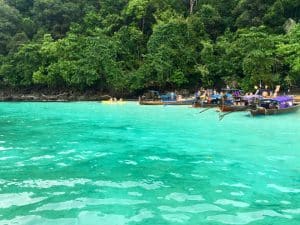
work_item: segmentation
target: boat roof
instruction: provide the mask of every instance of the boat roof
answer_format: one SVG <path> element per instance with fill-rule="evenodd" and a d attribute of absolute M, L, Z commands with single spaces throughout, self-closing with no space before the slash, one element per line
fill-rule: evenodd
<path fill-rule="evenodd" d="M 246 95 L 248 96 L 243 96 L 243 99 L 247 100 L 252 99 L 256 99 L 254 98 L 260 99 L 263 97 L 260 95 Z"/>
<path fill-rule="evenodd" d="M 278 102 L 282 102 L 291 101 L 293 100 L 293 97 L 289 96 L 278 96 L 274 98 L 271 99 Z"/>

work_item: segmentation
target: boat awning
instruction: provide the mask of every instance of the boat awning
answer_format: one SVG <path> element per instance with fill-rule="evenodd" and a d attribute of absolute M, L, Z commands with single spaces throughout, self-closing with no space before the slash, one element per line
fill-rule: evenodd
<path fill-rule="evenodd" d="M 271 99 L 278 102 L 283 102 L 292 101 L 293 99 L 293 97 L 289 96 L 279 96 Z"/>
<path fill-rule="evenodd" d="M 255 99 L 260 99 L 263 97 L 260 95 L 246 95 L 248 96 L 243 96 L 243 100 L 249 100 L 247 101 Z"/>
<path fill-rule="evenodd" d="M 221 95 L 219 94 L 213 94 L 209 97 L 212 99 L 221 99 Z"/>

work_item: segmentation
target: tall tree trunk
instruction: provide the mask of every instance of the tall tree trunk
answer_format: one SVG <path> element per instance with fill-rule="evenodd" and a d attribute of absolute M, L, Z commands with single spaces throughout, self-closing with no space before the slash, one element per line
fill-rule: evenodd
<path fill-rule="evenodd" d="M 142 20 L 142 31 L 144 34 L 145 21 L 145 17 L 143 17 Z"/>
<path fill-rule="evenodd" d="M 193 12 L 193 10 L 195 3 L 198 1 L 196 0 L 190 0 L 190 14 L 194 13 Z"/>

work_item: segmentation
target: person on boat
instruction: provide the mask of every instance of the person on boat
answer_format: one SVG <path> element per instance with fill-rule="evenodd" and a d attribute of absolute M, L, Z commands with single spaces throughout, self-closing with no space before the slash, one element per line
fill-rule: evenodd
<path fill-rule="evenodd" d="M 203 92 L 202 88 L 199 90 L 198 91 L 197 96 L 200 97 L 201 97 L 201 93 Z"/>
<path fill-rule="evenodd" d="M 268 86 L 269 85 L 265 85 L 265 87 L 262 91 L 262 96 L 265 97 L 271 96 L 270 90 Z"/>
<path fill-rule="evenodd" d="M 274 91 L 273 97 L 277 97 L 280 90 L 280 85 L 276 85 L 276 87 Z"/>
<path fill-rule="evenodd" d="M 210 100 L 208 92 L 206 90 L 204 97 L 204 102 L 206 103 L 210 103 Z"/>
<path fill-rule="evenodd" d="M 174 92 L 171 92 L 170 95 L 170 100 L 173 101 L 175 100 L 176 96 Z"/>
<path fill-rule="evenodd" d="M 182 95 L 178 95 L 176 100 L 178 101 L 182 101 Z"/>
<path fill-rule="evenodd" d="M 199 96 L 199 90 L 196 90 L 194 96 L 194 97 L 196 100 Z"/>
<path fill-rule="evenodd" d="M 200 99 L 202 102 L 206 102 L 207 100 L 207 92 L 205 89 L 202 94 L 201 96 L 200 94 Z"/>

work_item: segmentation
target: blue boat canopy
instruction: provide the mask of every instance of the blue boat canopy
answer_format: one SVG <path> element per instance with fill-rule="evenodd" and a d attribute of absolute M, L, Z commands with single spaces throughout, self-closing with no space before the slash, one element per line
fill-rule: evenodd
<path fill-rule="evenodd" d="M 293 101 L 293 97 L 289 96 L 279 96 L 271 99 L 278 102 L 282 102 Z"/>
<path fill-rule="evenodd" d="M 209 97 L 211 97 L 211 99 L 221 99 L 221 95 L 219 94 L 213 94 Z"/>

